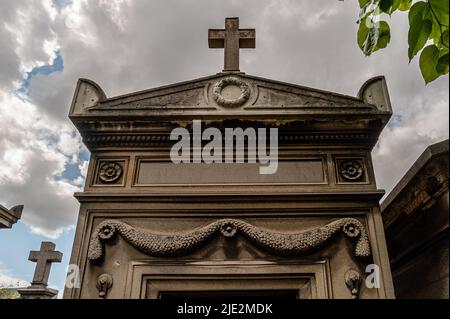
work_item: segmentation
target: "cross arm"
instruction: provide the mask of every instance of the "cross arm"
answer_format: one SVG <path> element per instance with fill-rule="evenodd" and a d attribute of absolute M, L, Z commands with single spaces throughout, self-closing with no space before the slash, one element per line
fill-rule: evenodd
<path fill-rule="evenodd" d="M 239 29 L 239 47 L 242 48 L 255 48 L 255 45 L 256 33 L 255 29 Z"/>
<path fill-rule="evenodd" d="M 61 262 L 63 254 L 61 252 L 57 251 L 49 251 L 45 252 L 43 257 L 44 257 L 46 261 L 57 262 Z M 28 260 L 29 259 L 31 261 L 36 262 L 40 259 L 43 253 L 40 251 L 30 251 Z"/>
<path fill-rule="evenodd" d="M 61 262 L 63 254 L 62 253 L 58 251 L 54 251 L 54 252 L 49 253 L 47 259 L 48 261 L 57 262 Z"/>
<path fill-rule="evenodd" d="M 209 48 L 224 48 L 225 34 L 226 31 L 223 29 L 209 29 L 208 32 L 208 40 Z"/>
<path fill-rule="evenodd" d="M 28 259 L 31 261 L 36 262 L 38 261 L 40 255 L 40 251 L 30 251 Z"/>

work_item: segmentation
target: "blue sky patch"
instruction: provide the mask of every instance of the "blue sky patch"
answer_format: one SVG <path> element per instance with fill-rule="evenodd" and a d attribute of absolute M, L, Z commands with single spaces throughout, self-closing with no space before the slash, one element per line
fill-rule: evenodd
<path fill-rule="evenodd" d="M 0 260 L 0 270 L 6 275 L 31 282 L 36 264 L 36 263 L 27 260 L 30 250 L 39 250 L 41 241 L 49 241 L 46 237 L 32 233 L 29 228 L 22 221 L 18 221 L 18 223 L 14 225 L 12 229 L 5 229 L 0 232 L 0 242 L 5 243 L 15 243 L 8 245 L 0 245 L 0 256 L 7 257 Z M 55 287 L 61 291 L 64 287 L 66 272 L 66 268 L 69 263 L 70 255 L 75 231 L 73 228 L 63 232 L 60 237 L 54 240 L 50 240 L 56 244 L 56 250 L 63 252 L 63 259 L 61 263 L 55 263 L 52 265 L 51 272 L 49 279 L 49 285 Z"/>
<path fill-rule="evenodd" d="M 56 56 L 51 65 L 45 65 L 33 68 L 30 72 L 27 72 L 27 76 L 26 77 L 22 82 L 20 88 L 17 90 L 19 94 L 20 93 L 27 94 L 30 86 L 30 83 L 33 77 L 39 74 L 42 74 L 47 75 L 56 72 L 61 72 L 64 68 L 64 66 L 63 59 L 59 50 L 55 52 Z"/>
<path fill-rule="evenodd" d="M 78 157 L 79 155 L 79 160 L 75 163 L 68 163 L 66 164 L 64 172 L 59 177 L 57 176 L 56 175 L 55 180 L 67 180 L 72 181 L 81 176 L 81 172 L 79 168 L 79 166 L 82 162 L 87 161 L 89 160 L 90 156 L 90 152 L 84 149 L 83 149 L 79 152 Z"/>
<path fill-rule="evenodd" d="M 386 127 L 393 128 L 400 125 L 403 119 L 402 115 L 400 114 L 394 114 L 391 118 Z"/>
<path fill-rule="evenodd" d="M 52 3 L 55 8 L 59 11 L 65 7 L 72 4 L 73 1 L 71 0 L 52 0 Z"/>

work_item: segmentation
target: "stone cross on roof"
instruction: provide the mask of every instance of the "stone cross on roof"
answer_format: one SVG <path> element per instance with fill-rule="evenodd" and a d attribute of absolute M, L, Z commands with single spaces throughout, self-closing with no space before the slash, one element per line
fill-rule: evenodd
<path fill-rule="evenodd" d="M 31 282 L 32 286 L 47 286 L 52 261 L 53 262 L 61 262 L 63 254 L 59 251 L 55 251 L 55 244 L 51 242 L 42 242 L 41 244 L 40 251 L 30 251 L 29 260 L 37 263 L 34 274 L 33 281 Z"/>
<path fill-rule="evenodd" d="M 208 29 L 208 38 L 209 48 L 224 48 L 224 71 L 239 71 L 239 48 L 255 48 L 255 38 L 256 36 L 255 29 L 239 29 L 239 17 L 225 18 L 225 29 Z"/>

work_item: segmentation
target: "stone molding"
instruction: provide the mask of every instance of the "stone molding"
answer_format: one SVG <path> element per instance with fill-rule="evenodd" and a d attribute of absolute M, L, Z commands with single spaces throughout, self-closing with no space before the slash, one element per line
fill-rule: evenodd
<path fill-rule="evenodd" d="M 146 134 L 122 135 L 115 133 L 110 134 L 106 133 L 99 135 L 90 135 L 85 137 L 83 141 L 88 147 L 123 146 L 139 147 L 146 146 L 169 146 L 174 143 L 170 139 L 170 134 Z M 338 133 L 324 132 L 293 134 L 284 134 L 281 130 L 279 137 L 279 144 L 294 144 L 298 143 L 305 144 L 318 144 L 325 145 L 329 144 L 334 145 L 337 143 L 344 143 L 353 144 L 357 143 L 366 144 L 373 144 L 376 142 L 376 138 L 366 133 Z"/>

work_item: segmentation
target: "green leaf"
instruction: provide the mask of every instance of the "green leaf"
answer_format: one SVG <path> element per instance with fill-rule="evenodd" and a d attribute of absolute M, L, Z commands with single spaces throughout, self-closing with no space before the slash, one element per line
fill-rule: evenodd
<path fill-rule="evenodd" d="M 394 0 L 390 10 L 388 13 L 391 15 L 394 12 L 399 8 L 400 2 L 402 0 Z"/>
<path fill-rule="evenodd" d="M 359 15 L 359 18 L 358 23 L 360 23 L 365 19 L 374 13 L 374 12 L 377 7 L 378 3 L 374 3 L 374 0 L 371 0 L 361 8 Z M 377 2 L 381 0 L 376 0 Z"/>
<path fill-rule="evenodd" d="M 391 36 L 389 24 L 385 21 L 381 21 L 377 23 L 373 23 L 371 17 L 367 17 L 364 21 L 361 22 L 358 30 L 357 39 L 358 44 L 361 49 L 366 56 L 370 55 L 374 52 L 378 50 L 386 47 L 390 41 Z"/>
<path fill-rule="evenodd" d="M 360 9 L 361 8 L 362 8 L 370 2 L 373 0 L 359 0 Z"/>
<path fill-rule="evenodd" d="M 416 14 L 410 23 L 410 28 L 408 34 L 408 45 L 409 43 L 408 53 L 409 61 L 411 61 L 416 54 L 421 50 L 426 43 L 432 30 L 432 22 L 428 19 L 422 19 L 421 14 Z"/>
<path fill-rule="evenodd" d="M 372 51 L 370 47 L 368 47 L 367 42 L 369 37 L 370 29 L 366 25 L 371 24 L 370 19 L 370 16 L 360 23 L 357 35 L 357 41 L 360 48 L 366 56 L 371 55 Z M 368 22 L 365 21 L 369 20 Z"/>
<path fill-rule="evenodd" d="M 363 50 L 364 46 L 364 43 L 368 35 L 369 31 L 364 19 L 364 21 L 363 21 L 360 22 L 357 34 L 357 42 L 361 50 Z"/>
<path fill-rule="evenodd" d="M 363 51 L 366 52 L 366 55 L 370 55 L 372 53 L 377 50 L 377 45 L 379 37 L 379 30 L 376 25 L 375 23 L 370 29 L 369 27 L 369 32 L 366 41 L 365 40 Z"/>
<path fill-rule="evenodd" d="M 406 11 L 410 9 L 411 8 L 412 0 L 400 0 L 400 3 L 398 9 L 401 11 Z"/>
<path fill-rule="evenodd" d="M 429 4 L 431 7 L 434 13 L 441 24 L 448 27 L 449 25 L 449 4 L 448 0 L 428 0 Z"/>
<path fill-rule="evenodd" d="M 380 13 L 379 8 L 379 2 L 382 0 L 368 0 L 370 1 L 365 1 L 363 6 L 361 6 L 361 9 L 359 15 L 359 19 L 358 23 L 363 20 L 370 15 L 377 15 Z"/>
<path fill-rule="evenodd" d="M 375 51 L 378 39 L 378 30 L 374 25 L 369 29 L 365 23 L 361 23 L 360 28 L 358 31 L 358 43 L 361 49 L 366 56 L 368 56 Z"/>
<path fill-rule="evenodd" d="M 425 2 L 421 1 L 417 2 L 410 8 L 408 15 L 410 25 L 412 21 L 416 15 L 419 15 L 423 18 L 427 16 L 429 10 L 429 6 Z"/>
<path fill-rule="evenodd" d="M 394 0 L 380 0 L 379 6 L 382 12 L 389 13 L 392 6 L 394 2 Z"/>
<path fill-rule="evenodd" d="M 444 31 L 441 36 L 440 41 L 448 50 L 449 44 L 449 31 L 448 29 Z"/>
<path fill-rule="evenodd" d="M 447 53 L 445 54 L 439 58 L 436 68 L 436 71 L 442 75 L 447 74 L 449 71 L 449 53 Z"/>
<path fill-rule="evenodd" d="M 439 24 L 432 14 L 428 14 L 430 20 L 431 18 L 432 24 L 432 30 L 430 35 L 429 38 L 433 40 L 434 44 L 439 44 L 441 37 L 441 28 Z"/>
<path fill-rule="evenodd" d="M 440 76 L 436 69 L 439 59 L 439 51 L 436 45 L 432 44 L 424 48 L 420 56 L 419 63 L 420 68 L 421 72 L 426 84 L 430 83 Z"/>
<path fill-rule="evenodd" d="M 385 48 L 390 41 L 391 36 L 390 33 L 390 28 L 387 22 L 385 21 L 380 21 L 379 25 L 379 29 L 378 32 L 379 32 L 377 45 L 376 46 L 376 50 L 383 48 Z"/>

